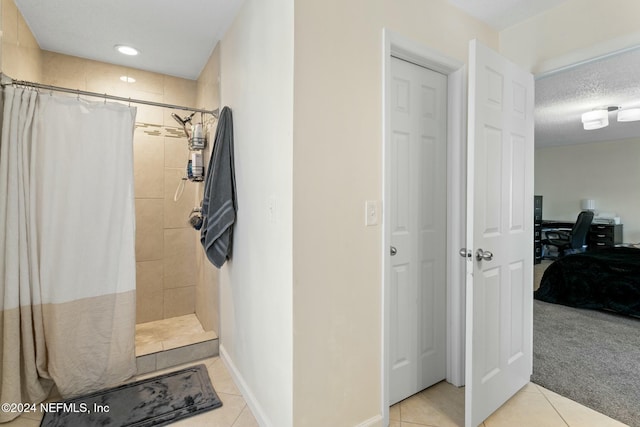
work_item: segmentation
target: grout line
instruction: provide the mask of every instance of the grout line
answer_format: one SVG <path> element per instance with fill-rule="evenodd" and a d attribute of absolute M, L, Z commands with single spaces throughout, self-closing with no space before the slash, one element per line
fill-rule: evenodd
<path fill-rule="evenodd" d="M 233 427 L 238 421 L 247 406 L 246 401 L 243 407 L 236 418 L 233 421 L 230 425 L 230 427 Z M 244 398 L 243 396 L 243 400 L 244 402 Z"/>
<path fill-rule="evenodd" d="M 539 387 L 536 383 L 536 386 L 545 399 L 552 407 L 566 425 L 567 427 L 571 427 L 567 421 L 560 412 L 550 400 L 545 393 L 541 391 Z"/>

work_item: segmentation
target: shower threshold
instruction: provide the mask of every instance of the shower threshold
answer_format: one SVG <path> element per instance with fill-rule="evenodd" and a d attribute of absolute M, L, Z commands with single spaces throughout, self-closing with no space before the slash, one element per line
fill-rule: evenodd
<path fill-rule="evenodd" d="M 218 355 L 218 338 L 215 332 L 204 330 L 195 314 L 182 316 L 145 323 L 136 325 L 136 351 L 138 370 L 138 374 L 149 372 Z"/>

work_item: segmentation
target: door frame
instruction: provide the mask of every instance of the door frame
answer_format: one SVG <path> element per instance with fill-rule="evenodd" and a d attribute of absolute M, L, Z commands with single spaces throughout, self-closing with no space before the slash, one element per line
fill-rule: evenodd
<path fill-rule="evenodd" d="M 457 386 L 464 386 L 465 370 L 465 289 L 466 261 L 458 255 L 459 249 L 465 247 L 466 213 L 466 113 L 467 107 L 466 64 L 443 54 L 388 29 L 383 28 L 382 62 L 383 66 L 382 75 L 382 182 L 383 195 L 382 202 L 382 270 L 381 297 L 382 301 L 381 326 L 381 374 L 382 380 L 381 407 L 385 425 L 389 424 L 389 371 L 388 367 L 390 338 L 390 291 L 389 287 L 391 270 L 388 252 L 390 245 L 390 237 L 388 219 L 390 215 L 390 181 L 387 176 L 391 169 L 390 160 L 390 145 L 391 141 L 389 99 L 391 92 L 391 80 L 390 61 L 393 56 L 444 74 L 448 77 L 447 86 L 447 208 L 446 291 L 447 381 Z"/>

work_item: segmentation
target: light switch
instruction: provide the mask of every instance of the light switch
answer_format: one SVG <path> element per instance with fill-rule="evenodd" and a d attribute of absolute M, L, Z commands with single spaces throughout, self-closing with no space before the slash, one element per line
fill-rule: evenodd
<path fill-rule="evenodd" d="M 267 210 L 268 222 L 273 223 L 277 222 L 276 221 L 277 213 L 277 204 L 276 197 L 274 196 L 270 196 L 267 201 Z"/>
<path fill-rule="evenodd" d="M 378 224 L 378 206 L 377 201 L 365 201 L 365 226 L 374 226 Z"/>

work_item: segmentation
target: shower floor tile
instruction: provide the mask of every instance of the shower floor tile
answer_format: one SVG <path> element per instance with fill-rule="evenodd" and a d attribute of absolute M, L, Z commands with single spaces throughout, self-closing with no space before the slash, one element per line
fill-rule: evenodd
<path fill-rule="evenodd" d="M 140 356 L 172 349 L 217 338 L 216 332 L 210 331 L 205 331 L 194 313 L 188 315 L 182 316 L 145 323 L 136 325 L 136 356 Z"/>

